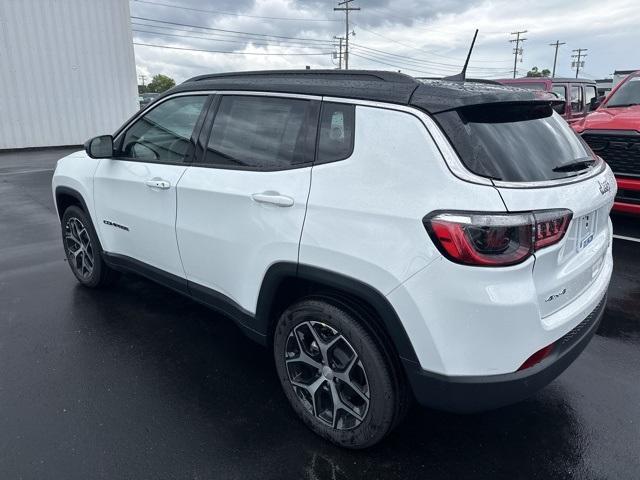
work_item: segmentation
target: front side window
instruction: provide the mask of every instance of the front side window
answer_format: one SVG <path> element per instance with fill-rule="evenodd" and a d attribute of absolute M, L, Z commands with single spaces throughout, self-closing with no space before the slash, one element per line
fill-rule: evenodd
<path fill-rule="evenodd" d="M 207 99 L 207 95 L 198 95 L 196 96 L 182 96 L 169 99 L 154 108 L 136 121 L 125 133 L 116 156 L 122 158 L 138 159 L 144 161 L 164 163 L 178 163 L 184 161 L 189 153 L 192 144 L 191 139 L 193 130 Z"/>
<path fill-rule="evenodd" d="M 640 76 L 636 76 L 629 78 L 623 85 L 622 84 L 608 100 L 605 107 L 623 107 L 627 106 L 640 105 Z"/>
<path fill-rule="evenodd" d="M 584 106 L 583 100 L 583 96 L 582 87 L 578 86 L 571 86 L 571 108 L 573 113 L 577 113 L 582 111 Z"/>
<path fill-rule="evenodd" d="M 323 163 L 341 160 L 348 158 L 352 153 L 354 144 L 355 116 L 355 105 L 325 102 L 322 107 L 320 126 L 320 133 L 318 147 L 318 154 L 317 163 Z"/>
<path fill-rule="evenodd" d="M 284 169 L 313 162 L 313 138 L 315 127 L 312 111 L 312 102 L 308 100 L 262 96 L 232 96 L 222 96 L 215 116 L 204 158 L 195 162 L 225 168 L 244 168 L 262 170 L 273 170 Z"/>

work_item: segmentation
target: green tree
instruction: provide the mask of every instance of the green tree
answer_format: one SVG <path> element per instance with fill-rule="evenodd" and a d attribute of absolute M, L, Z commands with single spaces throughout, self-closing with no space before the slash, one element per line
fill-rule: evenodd
<path fill-rule="evenodd" d="M 162 74 L 158 74 L 153 77 L 151 82 L 147 85 L 146 91 L 154 93 L 160 93 L 165 91 L 175 86 L 175 82 L 172 78 Z"/>
<path fill-rule="evenodd" d="M 536 65 L 530 70 L 528 71 L 526 76 L 529 77 L 549 77 L 551 73 L 551 71 L 550 70 L 545 68 L 541 72 Z"/>

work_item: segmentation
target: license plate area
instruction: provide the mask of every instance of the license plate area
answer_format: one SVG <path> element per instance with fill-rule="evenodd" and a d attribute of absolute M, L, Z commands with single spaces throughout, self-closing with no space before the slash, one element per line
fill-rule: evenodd
<path fill-rule="evenodd" d="M 595 234 L 597 222 L 597 212 L 593 211 L 578 218 L 577 225 L 578 230 L 577 235 L 577 251 L 579 252 L 588 246 L 593 241 Z"/>

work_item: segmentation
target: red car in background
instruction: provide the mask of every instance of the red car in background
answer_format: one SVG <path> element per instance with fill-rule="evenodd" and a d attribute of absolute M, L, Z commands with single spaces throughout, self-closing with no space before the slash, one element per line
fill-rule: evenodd
<path fill-rule="evenodd" d="M 597 93 L 597 86 L 594 80 L 577 78 L 543 77 L 522 77 L 524 78 L 506 79 L 495 80 L 502 84 L 532 90 L 539 90 L 553 92 L 564 99 L 564 103 L 554 107 L 559 114 L 570 124 L 583 118 L 590 112 L 596 108 L 598 100 Z"/>
<path fill-rule="evenodd" d="M 640 71 L 636 71 L 625 78 L 621 83 L 617 85 L 597 109 L 579 121 L 572 124 L 572 128 L 582 136 L 596 154 L 602 157 L 609 165 L 616 176 L 618 185 L 618 192 L 614 206 L 615 211 L 640 215 Z"/>

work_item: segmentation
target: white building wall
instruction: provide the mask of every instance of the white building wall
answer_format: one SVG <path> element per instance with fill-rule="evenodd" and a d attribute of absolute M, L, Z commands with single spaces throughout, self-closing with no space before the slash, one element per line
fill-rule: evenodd
<path fill-rule="evenodd" d="M 138 109 L 137 83 L 128 0 L 0 0 L 0 149 L 80 144 L 92 136 L 113 132 Z"/>

